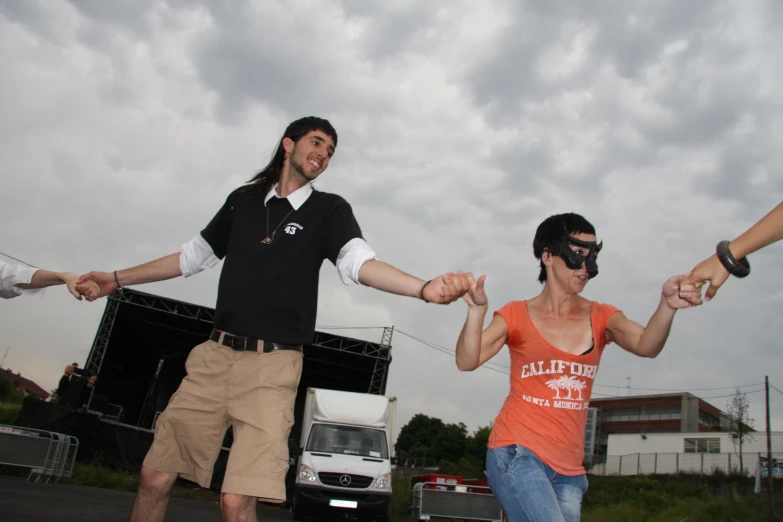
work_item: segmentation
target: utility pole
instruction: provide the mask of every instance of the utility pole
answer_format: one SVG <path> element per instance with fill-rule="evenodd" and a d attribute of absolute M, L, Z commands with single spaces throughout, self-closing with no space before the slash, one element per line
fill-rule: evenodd
<path fill-rule="evenodd" d="M 769 383 L 768 376 L 765 376 L 765 388 L 766 410 L 766 426 L 767 448 L 767 463 L 768 485 L 768 498 L 769 520 L 772 521 L 776 520 L 774 512 L 774 493 L 773 489 L 774 485 L 773 474 L 773 465 L 771 445 L 770 409 L 769 392 Z"/>
<path fill-rule="evenodd" d="M 631 396 L 631 377 L 627 377 L 628 383 L 627 387 L 628 389 L 628 396 Z"/>
<path fill-rule="evenodd" d="M 4 363 L 9 351 L 10 351 L 10 346 L 8 346 L 3 357 L 2 361 L 0 361 L 0 368 L 2 368 L 4 367 Z"/>

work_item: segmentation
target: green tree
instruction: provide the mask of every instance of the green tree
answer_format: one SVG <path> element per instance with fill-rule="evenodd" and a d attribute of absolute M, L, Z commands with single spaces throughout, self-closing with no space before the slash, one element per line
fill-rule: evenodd
<path fill-rule="evenodd" d="M 397 454 L 404 452 L 410 461 L 412 455 L 411 450 L 418 445 L 417 452 L 417 456 L 424 456 L 422 447 L 427 449 L 426 454 L 431 450 L 433 442 L 445 426 L 442 420 L 421 414 L 416 414 L 411 419 L 401 430 L 395 445 L 395 449 Z M 426 457 L 432 458 L 431 454 Z"/>
<path fill-rule="evenodd" d="M 416 442 L 412 448 L 407 452 L 403 452 L 399 454 L 400 456 L 404 455 L 405 459 L 400 464 L 413 467 L 415 463 L 421 463 L 425 461 L 429 452 L 430 448 L 418 442 Z"/>
<path fill-rule="evenodd" d="M 0 377 L 0 402 L 17 404 L 23 402 L 25 396 L 25 392 L 19 389 L 10 381 Z"/>
<path fill-rule="evenodd" d="M 446 424 L 440 419 L 417 413 L 401 430 L 395 448 L 401 465 L 414 466 L 422 466 L 426 460 L 429 466 L 437 463 L 441 472 L 448 474 L 457 474 L 467 477 L 475 478 L 483 476 L 488 441 L 492 425 L 480 427 L 470 436 L 465 423 Z"/>
<path fill-rule="evenodd" d="M 483 478 L 485 465 L 483 460 L 477 461 L 471 457 L 463 457 L 458 460 L 457 464 L 460 474 L 463 478 Z"/>
<path fill-rule="evenodd" d="M 430 454 L 431 457 L 439 461 L 443 459 L 455 462 L 465 455 L 467 439 L 467 427 L 462 423 L 456 424 L 446 424 L 435 437 L 432 443 Z"/>
<path fill-rule="evenodd" d="M 441 459 L 437 464 L 439 474 L 452 475 L 460 475 L 459 469 L 457 464 L 451 460 L 445 459 Z"/>
<path fill-rule="evenodd" d="M 482 468 L 486 457 L 488 441 L 492 427 L 490 426 L 479 427 L 467 440 L 467 456 L 474 460 L 482 463 Z"/>
<path fill-rule="evenodd" d="M 746 441 L 753 440 L 752 432 L 754 432 L 753 425 L 754 420 L 750 416 L 750 405 L 746 395 L 737 387 L 734 394 L 729 401 L 727 405 L 727 412 L 730 418 L 729 429 L 730 437 L 735 446 L 735 451 L 739 457 L 740 461 L 740 474 L 746 475 L 744 464 L 743 455 L 743 446 Z"/>

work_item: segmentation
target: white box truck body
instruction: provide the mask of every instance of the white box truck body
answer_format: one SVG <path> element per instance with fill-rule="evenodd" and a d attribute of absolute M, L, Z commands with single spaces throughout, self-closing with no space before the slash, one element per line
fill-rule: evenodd
<path fill-rule="evenodd" d="M 396 397 L 322 389 L 308 388 L 305 403 L 297 466 L 292 509 L 296 520 L 328 514 L 349 514 L 366 520 L 388 521 L 390 515 L 391 489 L 391 463 L 394 449 Z"/>

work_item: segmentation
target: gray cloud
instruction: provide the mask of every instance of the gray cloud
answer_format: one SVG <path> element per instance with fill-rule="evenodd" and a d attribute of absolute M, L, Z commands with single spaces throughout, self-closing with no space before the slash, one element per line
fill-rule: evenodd
<path fill-rule="evenodd" d="M 165 1 L 149 0 L 119 0 L 108 3 L 97 0 L 67 0 L 72 7 L 96 24 L 88 29 L 95 32 L 102 26 L 110 25 L 112 30 L 122 29 L 129 32 L 138 37 L 149 37 L 154 25 L 153 18 L 164 16 L 169 7 Z"/>
<path fill-rule="evenodd" d="M 366 24 L 364 53 L 370 60 L 384 62 L 407 52 L 426 54 L 437 39 L 437 35 L 429 34 L 436 17 L 438 8 L 435 4 L 411 1 L 406 2 L 386 3 L 371 6 L 360 0 L 343 0 L 342 5 L 348 17 L 356 17 Z"/>

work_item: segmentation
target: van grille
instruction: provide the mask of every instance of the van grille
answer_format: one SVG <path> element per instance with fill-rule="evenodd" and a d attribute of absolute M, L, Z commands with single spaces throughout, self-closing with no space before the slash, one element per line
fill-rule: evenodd
<path fill-rule="evenodd" d="M 318 473 L 319 480 L 325 485 L 338 487 L 357 488 L 369 488 L 374 478 L 366 476 L 350 474 L 326 472 Z M 347 477 L 351 480 L 349 484 L 345 484 L 346 480 L 344 478 L 341 482 L 341 477 Z"/>

